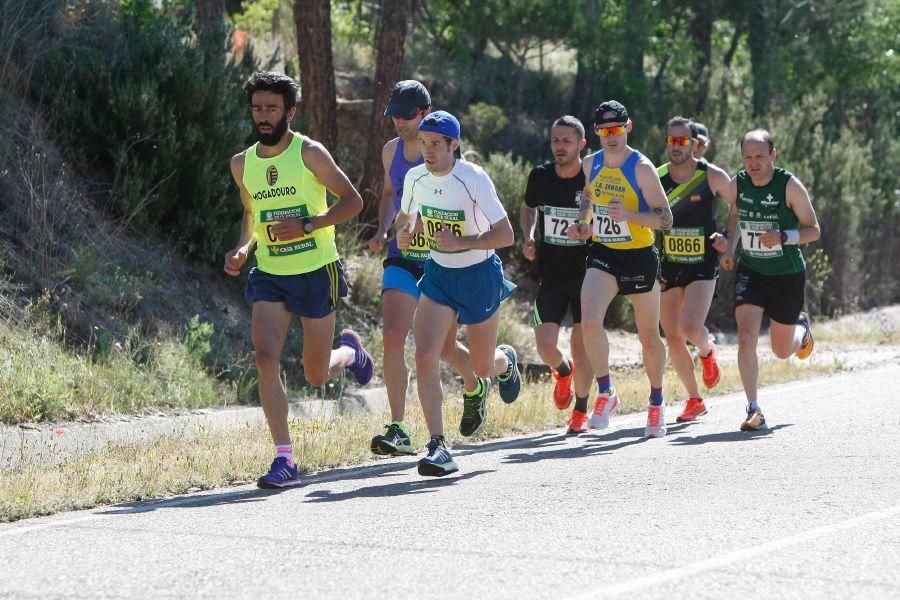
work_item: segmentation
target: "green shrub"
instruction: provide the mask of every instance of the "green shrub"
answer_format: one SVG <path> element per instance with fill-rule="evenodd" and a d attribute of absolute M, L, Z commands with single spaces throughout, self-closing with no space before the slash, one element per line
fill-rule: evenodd
<path fill-rule="evenodd" d="M 38 65 L 43 75 L 35 85 L 37 98 L 48 101 L 67 142 L 69 156 L 92 178 L 110 181 L 106 197 L 108 209 L 139 231 L 160 233 L 178 242 L 188 253 L 211 263 L 218 263 L 223 252 L 236 241 L 240 207 L 228 167 L 229 158 L 244 147 L 249 130 L 246 103 L 239 86 L 255 65 L 252 53 L 246 53 L 241 63 L 225 59 L 224 47 L 199 41 L 191 35 L 186 15 L 154 8 L 147 3 L 85 2 L 67 13 L 70 27 L 64 29 L 62 43 Z"/>

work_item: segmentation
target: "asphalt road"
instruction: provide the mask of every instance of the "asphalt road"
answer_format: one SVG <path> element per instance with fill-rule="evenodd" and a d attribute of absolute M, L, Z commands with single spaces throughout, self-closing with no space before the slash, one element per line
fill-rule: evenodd
<path fill-rule="evenodd" d="M 698 424 L 674 425 L 675 409 L 669 409 L 670 431 L 663 440 L 643 440 L 643 414 L 615 418 L 610 431 L 567 439 L 560 430 L 528 437 L 455 448 L 460 474 L 439 480 L 418 477 L 413 459 L 398 459 L 311 476 L 305 487 L 279 493 L 241 487 L 159 502 L 117 506 L 0 526 L 0 598 L 423 598 L 759 598 L 899 598 L 900 590 L 900 414 L 896 406 L 900 365 L 768 388 L 759 395 L 771 429 L 752 434 L 738 432 L 743 403 L 737 394 L 712 400 L 712 411 Z"/>

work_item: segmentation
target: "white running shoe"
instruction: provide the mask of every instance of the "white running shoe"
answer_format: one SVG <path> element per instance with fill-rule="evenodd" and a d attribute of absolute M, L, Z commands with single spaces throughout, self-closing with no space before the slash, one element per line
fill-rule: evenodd
<path fill-rule="evenodd" d="M 619 399 L 614 389 L 610 389 L 609 391 L 598 395 L 595 402 L 593 412 L 588 422 L 589 428 L 596 430 L 606 429 L 609 425 L 609 420 L 611 415 L 615 410 L 619 403 Z"/>
<path fill-rule="evenodd" d="M 650 438 L 660 438 L 665 436 L 667 431 L 665 417 L 665 405 L 656 406 L 650 405 L 648 409 L 647 423 L 645 427 L 645 437 Z"/>

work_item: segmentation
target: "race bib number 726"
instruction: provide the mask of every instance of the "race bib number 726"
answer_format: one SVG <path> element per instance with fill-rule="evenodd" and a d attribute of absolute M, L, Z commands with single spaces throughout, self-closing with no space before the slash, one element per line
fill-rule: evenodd
<path fill-rule="evenodd" d="M 609 217 L 607 206 L 594 203 L 593 206 L 593 233 L 595 240 L 607 244 L 612 243 L 631 242 L 632 238 L 627 221 L 616 221 Z"/>

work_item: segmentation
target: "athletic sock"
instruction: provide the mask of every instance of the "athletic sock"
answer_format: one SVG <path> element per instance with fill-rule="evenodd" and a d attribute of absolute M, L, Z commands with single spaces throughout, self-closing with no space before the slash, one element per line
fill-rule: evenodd
<path fill-rule="evenodd" d="M 477 380 L 478 384 L 474 391 L 470 392 L 464 390 L 464 397 L 473 398 L 478 396 L 483 393 L 483 389 L 484 383 L 482 378 L 478 376 Z"/>
<path fill-rule="evenodd" d="M 597 377 L 596 380 L 598 384 L 599 392 L 600 394 L 610 391 L 611 387 L 611 379 L 609 374 L 608 374 L 601 377 Z"/>
<path fill-rule="evenodd" d="M 580 397 L 576 395 L 576 399 L 574 409 L 582 412 L 586 413 L 588 408 L 588 396 Z"/>
<path fill-rule="evenodd" d="M 562 377 L 565 377 L 571 374 L 572 370 L 571 370 L 569 361 L 566 359 L 564 359 L 560 366 L 556 368 L 557 374 Z"/>
<path fill-rule="evenodd" d="M 661 406 L 663 403 L 662 387 L 658 388 L 651 387 L 650 396 L 650 406 Z"/>
<path fill-rule="evenodd" d="M 498 375 L 498 379 L 502 381 L 506 381 L 511 375 L 513 370 L 513 364 L 507 355 L 508 368 L 503 373 Z"/>
<path fill-rule="evenodd" d="M 753 411 L 760 410 L 760 406 L 756 400 L 752 401 L 748 401 L 748 407 L 749 411 Z"/>
<path fill-rule="evenodd" d="M 396 421 L 392 421 L 391 425 L 396 425 L 402 432 L 408 436 L 410 433 L 408 428 L 404 422 L 395 420 Z"/>
<path fill-rule="evenodd" d="M 276 445 L 275 448 L 276 454 L 276 458 L 283 457 L 287 459 L 288 465 L 290 467 L 294 467 L 295 465 L 294 457 L 292 451 L 292 447 L 289 443 L 288 445 Z"/>

